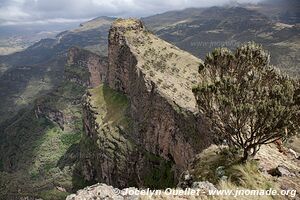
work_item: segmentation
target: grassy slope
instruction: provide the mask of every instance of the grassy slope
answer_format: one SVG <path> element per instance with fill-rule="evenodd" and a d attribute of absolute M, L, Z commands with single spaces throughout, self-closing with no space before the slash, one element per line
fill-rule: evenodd
<path fill-rule="evenodd" d="M 126 148 L 130 148 L 130 143 L 123 136 L 119 130 L 120 127 L 124 131 L 129 129 L 129 120 L 125 113 L 127 111 L 128 103 L 127 97 L 115 91 L 104 85 L 97 86 L 99 87 L 87 90 L 90 95 L 86 96 L 89 100 L 91 107 L 96 114 L 96 121 L 99 126 L 99 133 L 96 137 L 97 141 L 93 140 L 89 137 L 84 134 L 80 139 L 80 158 L 82 158 L 75 163 L 72 178 L 72 185 L 74 190 L 82 189 L 87 186 L 95 183 L 95 180 L 87 181 L 82 177 L 81 172 L 81 167 L 80 160 L 84 161 L 87 159 L 91 159 L 90 156 L 95 155 L 99 152 L 99 148 L 103 151 L 107 151 L 111 158 L 115 155 L 113 151 L 114 146 L 116 141 L 120 144 L 127 144 L 124 146 L 118 146 L 121 147 L 118 151 L 126 152 Z M 99 145 L 99 139 L 107 141 L 103 145 Z M 74 139 L 72 136 L 70 139 Z"/>
<path fill-rule="evenodd" d="M 104 85 L 99 85 L 101 86 L 89 90 L 92 96 L 91 103 L 96 109 L 97 107 L 97 111 L 99 114 L 96 120 L 100 125 L 104 123 L 110 123 L 113 125 L 121 125 L 127 128 L 128 128 L 128 120 L 126 116 L 125 116 L 129 103 L 127 97 L 109 88 L 108 86 Z"/>
<path fill-rule="evenodd" d="M 248 161 L 246 164 L 242 164 L 237 161 L 238 159 L 237 154 L 233 155 L 224 147 L 218 147 L 213 145 L 198 155 L 197 156 L 192 166 L 191 165 L 192 172 L 196 179 L 200 181 L 209 181 L 217 185 L 218 189 L 230 189 L 234 190 L 239 189 L 262 190 L 275 189 L 279 191 L 282 188 L 288 188 L 299 189 L 299 177 L 285 177 L 277 178 L 261 171 L 261 169 L 268 170 L 276 167 L 280 164 L 287 166 L 290 170 L 299 171 L 299 167 L 295 160 L 291 160 L 285 155 L 284 155 L 271 145 L 263 146 L 255 160 Z M 258 199 L 285 199 L 285 198 L 278 196 L 263 196 Z M 239 196 L 238 199 L 257 199 L 257 196 Z M 216 197 L 216 199 L 229 199 L 233 198 L 224 196 L 222 197 Z M 228 179 L 223 179 L 225 175 Z"/>

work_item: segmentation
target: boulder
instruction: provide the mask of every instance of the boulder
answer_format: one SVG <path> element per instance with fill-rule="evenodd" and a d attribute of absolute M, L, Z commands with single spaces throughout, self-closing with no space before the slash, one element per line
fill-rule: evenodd
<path fill-rule="evenodd" d="M 192 184 L 192 188 L 194 189 L 198 189 L 202 190 L 206 192 L 210 190 L 217 190 L 217 188 L 211 183 L 207 181 L 203 181 L 201 182 L 195 182 Z"/>
<path fill-rule="evenodd" d="M 291 172 L 290 171 L 286 166 L 282 165 L 278 165 L 277 167 L 270 170 L 267 172 L 273 176 L 279 176 L 277 177 L 286 176 L 295 176 L 295 174 Z"/>
<path fill-rule="evenodd" d="M 177 187 L 185 189 L 186 188 L 188 188 L 192 186 L 193 182 L 193 176 L 191 175 L 189 171 L 184 171 L 181 175 L 179 183 L 178 182 Z"/>

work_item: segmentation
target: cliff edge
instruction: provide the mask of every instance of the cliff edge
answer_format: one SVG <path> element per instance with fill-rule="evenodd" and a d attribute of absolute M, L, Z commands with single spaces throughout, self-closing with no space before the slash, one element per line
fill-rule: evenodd
<path fill-rule="evenodd" d="M 202 78 L 198 71 L 201 60 L 160 39 L 146 30 L 142 22 L 134 19 L 118 19 L 113 23 L 109 32 L 108 61 L 108 68 L 100 71 L 107 72 L 100 77 L 106 77 L 98 91 L 89 91 L 84 106 L 84 123 L 86 136 L 85 145 L 91 152 L 85 151 L 81 157 L 86 158 L 82 163 L 83 176 L 90 181 L 104 182 L 117 187 L 139 186 L 158 187 L 171 186 L 175 185 L 181 172 L 186 169 L 191 159 L 199 152 L 209 146 L 211 140 L 206 127 L 206 123 L 196 111 L 196 102 L 191 89 Z M 110 90 L 116 92 L 115 96 L 124 95 L 127 103 L 120 111 L 113 106 L 109 106 L 116 98 L 111 99 Z M 116 118 L 105 117 L 104 115 L 112 116 L 119 112 L 122 119 L 126 118 L 126 126 Z M 104 104 L 95 104 L 99 98 L 94 95 L 101 94 Z M 113 129 L 113 134 L 107 133 Z M 97 155 L 90 158 L 91 154 Z"/>

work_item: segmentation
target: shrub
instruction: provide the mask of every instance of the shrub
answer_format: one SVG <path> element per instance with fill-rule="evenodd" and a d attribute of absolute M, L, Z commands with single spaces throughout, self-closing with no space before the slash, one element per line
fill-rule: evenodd
<path fill-rule="evenodd" d="M 215 50 L 206 57 L 204 64 L 199 67 L 199 73 L 205 73 L 208 79 L 197 86 L 193 90 L 200 112 L 204 114 L 211 122 L 211 130 L 219 137 L 226 140 L 229 146 L 243 150 L 243 161 L 247 160 L 249 155 L 254 156 L 257 152 L 261 145 L 271 143 L 279 139 L 285 138 L 298 132 L 299 128 L 300 93 L 299 82 L 281 74 L 269 64 L 270 56 L 260 45 L 250 42 L 239 47 L 234 53 L 225 48 L 220 48 Z"/>

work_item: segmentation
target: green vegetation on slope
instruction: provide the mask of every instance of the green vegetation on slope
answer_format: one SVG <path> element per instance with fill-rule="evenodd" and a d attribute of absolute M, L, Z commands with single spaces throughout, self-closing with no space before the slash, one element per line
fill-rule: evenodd
<path fill-rule="evenodd" d="M 237 188 L 242 189 L 259 190 L 278 189 L 279 187 L 275 180 L 271 176 L 267 177 L 259 170 L 259 164 L 257 161 L 253 160 L 246 163 L 239 163 L 239 157 L 232 154 L 232 152 L 228 151 L 227 147 L 219 147 L 215 145 L 212 145 L 197 156 L 192 166 L 192 173 L 196 181 L 207 181 L 211 182 L 216 185 L 221 189 L 231 189 L 235 190 Z M 266 197 L 266 199 L 274 199 L 271 195 L 270 197 Z"/>
<path fill-rule="evenodd" d="M 89 90 L 91 97 L 90 101 L 93 110 L 97 113 L 95 122 L 99 125 L 98 136 L 106 141 L 102 146 L 98 144 L 100 149 L 107 151 L 113 154 L 117 148 L 119 152 L 121 157 L 118 159 L 125 160 L 126 158 L 126 152 L 132 150 L 132 142 L 127 138 L 126 134 L 130 133 L 131 131 L 130 119 L 127 112 L 129 104 L 128 100 L 126 96 L 115 91 L 105 85 L 100 85 L 99 87 Z M 116 141 L 117 145 L 114 145 Z M 115 155 L 110 155 L 113 157 Z"/>
<path fill-rule="evenodd" d="M 65 75 L 66 77 L 73 78 L 80 80 L 88 80 L 90 76 L 89 70 L 88 72 L 84 67 L 80 67 L 73 65 L 67 65 L 65 69 L 66 70 Z"/>
<path fill-rule="evenodd" d="M 96 107 L 98 112 L 99 112 L 100 110 L 101 116 L 97 117 L 99 124 L 104 123 L 112 122 L 112 125 L 121 125 L 128 126 L 128 119 L 126 116 L 126 112 L 128 108 L 129 103 L 127 97 L 124 95 L 117 92 L 106 85 L 99 85 L 101 86 L 88 90 L 91 94 L 92 98 L 91 99 L 91 104 Z"/>
<path fill-rule="evenodd" d="M 3 170 L 0 174 L 0 184 L 1 186 L 0 195 L 8 199 L 29 196 L 39 197 L 45 199 L 64 199 L 69 192 L 73 191 L 73 184 L 72 180 L 75 163 L 78 159 L 79 153 L 79 142 L 82 136 L 82 111 L 80 101 L 85 91 L 85 87 L 70 81 L 65 81 L 61 86 L 37 99 L 33 108 L 27 108 L 19 112 L 19 116 L 3 125 L 3 133 L 1 133 L 2 141 L 2 151 L 0 155 Z"/>
<path fill-rule="evenodd" d="M 57 190 L 56 187 L 61 187 L 70 191 L 72 188 L 71 176 L 72 177 L 72 167 L 67 167 L 63 169 L 59 169 L 58 162 L 72 144 L 66 142 L 61 138 L 74 136 L 76 138 L 81 133 L 68 133 L 61 130 L 59 126 L 44 118 L 39 118 L 37 119 L 33 112 L 29 111 L 27 115 L 18 123 L 13 125 L 10 129 L 16 133 L 19 137 L 9 137 L 9 147 L 5 148 L 8 152 L 2 152 L 2 158 L 10 160 L 5 162 L 13 163 L 14 169 L 10 170 L 10 174 L 5 171 L 0 173 L 0 185 L 5 185 L 5 187 L 1 187 L 0 195 L 9 199 L 14 197 L 27 196 L 41 197 L 44 199 L 64 199 L 60 197 L 62 192 L 66 195 L 67 193 Z M 52 196 L 42 196 L 49 191 L 47 190 L 52 190 Z M 79 143 L 78 138 L 76 142 L 73 138 L 72 143 Z M 20 148 L 14 148 L 16 144 Z M 7 168 L 11 166 L 6 166 Z"/>
<path fill-rule="evenodd" d="M 143 19 L 148 27 L 157 34 L 161 38 L 193 54 L 200 58 L 204 58 L 208 53 L 219 47 L 226 47 L 232 49 L 245 42 L 252 41 L 263 44 L 264 47 L 272 53 L 271 63 L 279 67 L 285 72 L 294 77 L 300 76 L 299 65 L 300 58 L 298 57 L 300 51 L 299 34 L 299 26 L 296 21 L 299 21 L 299 15 L 294 17 L 288 22 L 283 22 L 278 18 L 270 19 L 270 12 L 274 11 L 270 9 L 270 5 L 263 5 L 262 11 L 256 12 L 257 6 L 243 8 L 241 4 L 240 7 L 220 7 L 200 8 L 188 9 L 180 11 L 169 12 L 158 15 L 148 17 Z M 284 13 L 292 14 L 297 7 L 282 7 L 278 9 L 287 9 Z"/>
<path fill-rule="evenodd" d="M 146 175 L 144 178 L 144 186 L 148 188 L 155 189 L 161 189 L 173 187 L 175 186 L 174 173 L 173 169 L 172 171 L 172 166 L 175 164 L 170 161 L 167 161 L 158 156 L 155 155 L 148 152 L 145 152 L 146 158 L 148 159 L 152 166 L 150 166 L 151 170 L 146 171 Z"/>

